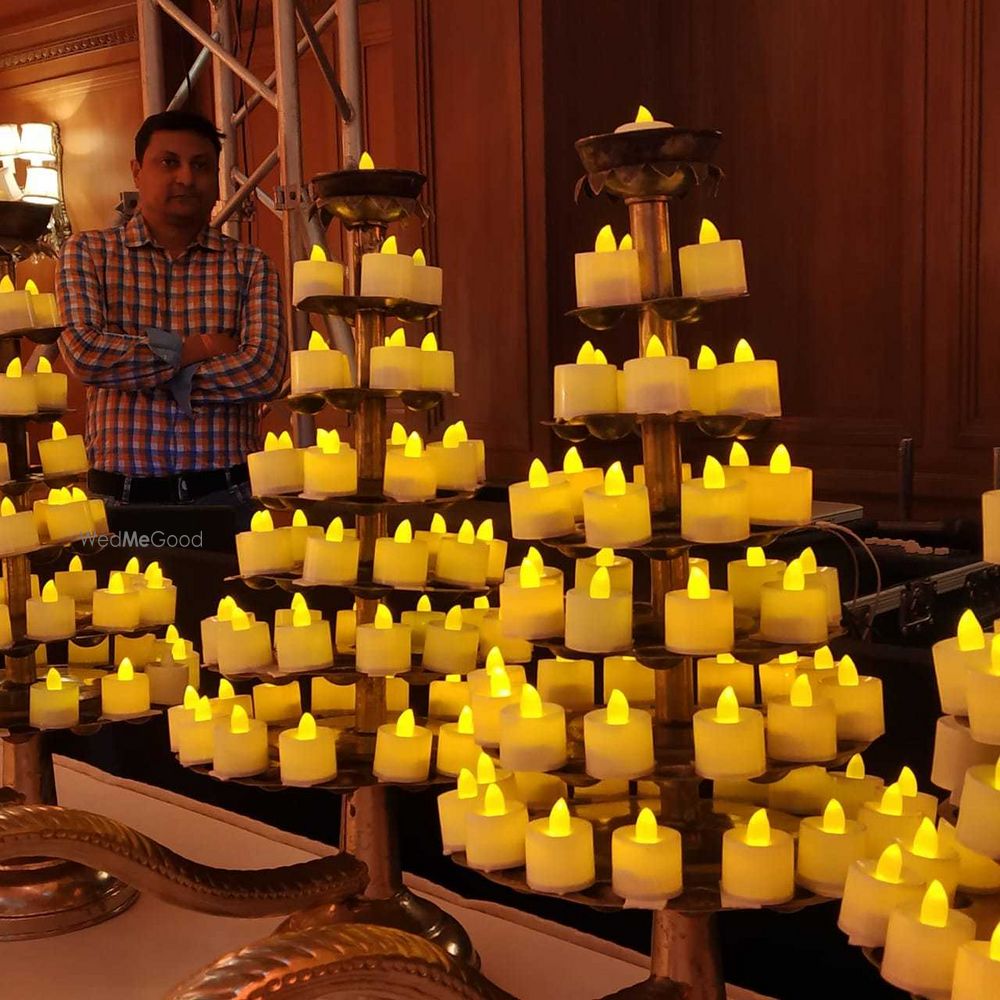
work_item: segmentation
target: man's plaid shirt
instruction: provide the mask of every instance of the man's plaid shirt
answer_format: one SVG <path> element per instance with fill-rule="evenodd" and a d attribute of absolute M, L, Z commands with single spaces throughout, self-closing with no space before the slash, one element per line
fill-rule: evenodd
<path fill-rule="evenodd" d="M 225 468 L 245 461 L 247 453 L 260 449 L 260 402 L 274 396 L 284 378 L 287 350 L 278 275 L 266 255 L 207 226 L 178 259 L 172 259 L 151 237 L 139 213 L 122 227 L 73 235 L 64 245 L 56 288 L 65 327 L 59 344 L 69 369 L 87 386 L 86 442 L 93 468 L 137 476 L 159 476 L 185 471 Z M 238 351 L 201 362 L 192 380 L 192 416 L 186 416 L 164 385 L 179 371 L 153 353 L 146 338 L 148 329 L 171 331 L 183 337 L 192 334 L 227 333 L 236 338 Z"/>

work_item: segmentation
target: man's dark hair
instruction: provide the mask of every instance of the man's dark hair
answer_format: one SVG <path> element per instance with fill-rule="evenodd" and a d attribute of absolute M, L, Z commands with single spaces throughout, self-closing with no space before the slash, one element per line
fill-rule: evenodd
<path fill-rule="evenodd" d="M 165 131 L 176 132 L 192 132 L 201 136 L 211 143 L 217 155 L 220 153 L 223 135 L 215 128 L 214 124 L 203 116 L 193 112 L 174 110 L 152 115 L 145 119 L 135 136 L 135 159 L 141 163 L 153 133 Z"/>

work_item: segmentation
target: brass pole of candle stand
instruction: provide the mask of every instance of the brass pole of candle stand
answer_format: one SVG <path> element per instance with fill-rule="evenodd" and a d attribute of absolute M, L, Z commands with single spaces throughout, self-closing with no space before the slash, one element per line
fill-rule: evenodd
<path fill-rule="evenodd" d="M 651 951 L 651 978 L 647 984 L 653 988 L 648 995 L 655 995 L 655 985 L 665 986 L 669 983 L 684 984 L 684 1000 L 725 1000 L 726 992 L 722 971 L 715 913 L 689 914 L 667 909 L 654 912 Z"/>

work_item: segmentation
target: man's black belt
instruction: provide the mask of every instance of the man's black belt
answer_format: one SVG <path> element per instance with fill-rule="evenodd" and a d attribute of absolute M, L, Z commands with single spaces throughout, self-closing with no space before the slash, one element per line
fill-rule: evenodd
<path fill-rule="evenodd" d="M 132 476 L 95 469 L 90 470 L 88 477 L 89 488 L 93 493 L 109 496 L 123 503 L 174 503 L 193 502 L 206 495 L 248 482 L 249 478 L 248 466 L 244 463 L 224 469 L 188 471 L 166 476 L 152 477 Z"/>

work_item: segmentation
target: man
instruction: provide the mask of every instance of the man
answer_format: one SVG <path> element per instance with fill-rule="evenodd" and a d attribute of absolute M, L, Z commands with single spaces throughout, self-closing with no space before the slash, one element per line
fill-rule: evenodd
<path fill-rule="evenodd" d="M 282 383 L 287 355 L 278 275 L 262 251 L 226 237 L 208 224 L 218 196 L 219 135 L 211 122 L 193 113 L 170 111 L 148 117 L 136 134 L 132 174 L 139 196 L 137 213 L 122 227 L 73 235 L 63 248 L 57 286 L 65 328 L 59 345 L 69 368 L 87 387 L 86 439 L 92 467 L 90 489 L 119 503 L 195 503 L 241 507 L 239 521 L 245 521 L 250 500 L 246 455 L 260 448 L 260 402 L 273 397 Z"/>

